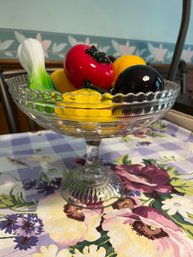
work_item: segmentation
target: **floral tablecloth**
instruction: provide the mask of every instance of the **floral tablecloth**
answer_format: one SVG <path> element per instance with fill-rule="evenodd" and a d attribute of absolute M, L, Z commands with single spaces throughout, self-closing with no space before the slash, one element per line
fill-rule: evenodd
<path fill-rule="evenodd" d="M 83 257 L 131 257 L 187 257 L 193 256 L 193 133 L 166 121 L 156 122 L 152 127 L 137 134 L 123 137 L 102 140 L 100 152 L 101 161 L 118 173 L 123 181 L 126 191 L 125 196 L 117 203 L 107 208 L 94 210 L 77 208 L 70 205 L 61 197 L 58 190 L 63 176 L 73 168 L 84 163 L 85 151 L 85 144 L 83 139 L 76 139 L 58 134 L 51 131 L 41 131 L 33 133 L 12 134 L 0 136 L 0 257 Z"/>

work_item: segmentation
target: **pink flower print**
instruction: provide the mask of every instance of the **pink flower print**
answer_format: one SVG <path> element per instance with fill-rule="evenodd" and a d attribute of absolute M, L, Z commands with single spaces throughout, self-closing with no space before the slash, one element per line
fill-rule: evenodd
<path fill-rule="evenodd" d="M 90 38 L 88 37 L 86 37 L 85 41 L 79 41 L 75 38 L 71 36 L 68 36 L 68 40 L 71 46 L 75 46 L 74 45 L 82 43 L 88 45 L 94 45 L 97 49 L 97 43 L 91 43 Z"/>
<path fill-rule="evenodd" d="M 112 39 L 112 44 L 115 50 L 116 50 L 116 54 L 115 52 L 114 56 L 131 55 L 134 54 L 134 53 L 136 49 L 136 47 L 134 46 L 130 46 L 130 42 L 128 40 L 125 45 L 121 44 L 120 45 L 117 41 L 113 40 Z"/>
<path fill-rule="evenodd" d="M 88 36 L 83 43 L 88 44 L 86 45 L 91 45 L 91 44 L 96 46 L 97 48 L 97 44 L 96 43 L 94 44 L 90 42 L 90 38 Z"/>
<path fill-rule="evenodd" d="M 44 53 L 45 57 L 48 58 L 48 50 L 52 42 L 51 40 L 42 40 L 42 37 L 40 33 L 39 32 L 36 36 L 36 39 L 41 43 Z"/>
<path fill-rule="evenodd" d="M 167 48 L 163 48 L 163 45 L 161 44 L 160 43 L 159 47 L 154 47 L 152 44 L 148 43 L 148 48 L 151 54 L 148 59 L 153 58 L 153 62 L 162 62 L 163 64 L 167 51 L 168 53 L 168 49 Z"/>
<path fill-rule="evenodd" d="M 145 128 L 139 131 L 134 133 L 134 136 L 141 138 L 145 138 L 147 135 L 147 134 L 150 130 L 150 128 Z"/>
<path fill-rule="evenodd" d="M 37 214 L 42 220 L 44 226 L 44 230 L 50 237 L 56 243 L 61 246 L 71 246 L 75 245 L 79 242 L 86 240 L 92 242 L 100 238 L 100 234 L 97 228 L 101 224 L 101 219 L 102 209 L 96 209 L 92 210 L 79 208 L 71 205 L 64 200 L 60 194 L 55 193 L 41 199 L 38 204 L 37 209 Z"/>
<path fill-rule="evenodd" d="M 162 194 L 171 192 L 172 190 L 172 186 L 168 183 L 170 182 L 170 178 L 166 171 L 163 170 L 154 165 L 151 165 L 143 166 L 139 164 L 134 164 L 136 165 L 122 165 L 116 166 L 116 172 L 118 173 L 122 180 L 124 185 L 127 190 L 138 190 L 142 192 L 150 193 L 152 194 L 157 192 Z"/>
<path fill-rule="evenodd" d="M 110 241 L 117 254 L 117 257 L 132 257 L 137 256 L 150 257 L 162 257 L 166 256 L 175 257 L 191 257 L 193 249 L 192 240 L 186 237 L 186 236 L 180 228 L 167 218 L 160 212 L 154 208 L 145 206 L 141 206 L 133 209 L 134 210 L 126 209 L 114 209 L 108 210 L 104 216 L 104 220 L 102 224 L 102 228 L 107 231 L 108 236 L 110 237 Z"/>
<path fill-rule="evenodd" d="M 181 58 L 182 59 L 186 62 L 188 63 L 192 63 L 191 62 L 193 55 L 193 49 L 192 51 L 190 46 L 189 45 L 188 49 L 183 49 L 182 53 Z"/>
<path fill-rule="evenodd" d="M 91 42 L 89 37 L 86 37 L 85 41 L 79 41 L 75 38 L 71 36 L 68 36 L 68 40 L 71 46 L 73 46 L 77 44 L 85 44 L 91 46 L 92 46 L 92 45 L 96 47 L 99 51 L 107 53 L 107 51 L 108 51 L 110 47 L 108 46 L 102 46 L 104 47 L 98 46 L 98 44 L 97 43 L 93 43 Z"/>

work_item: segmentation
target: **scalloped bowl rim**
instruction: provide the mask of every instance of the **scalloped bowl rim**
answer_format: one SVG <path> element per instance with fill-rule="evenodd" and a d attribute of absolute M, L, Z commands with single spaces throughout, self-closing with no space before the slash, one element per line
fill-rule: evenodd
<path fill-rule="evenodd" d="M 165 85 L 163 90 L 155 91 L 156 92 L 150 91 L 146 92 L 130 93 L 125 94 L 119 93 L 113 95 L 108 92 L 101 94 L 96 91 L 96 93 L 92 92 L 91 94 L 81 93 L 77 94 L 73 92 L 75 91 L 62 93 L 58 91 L 45 91 L 33 90 L 28 87 L 26 83 L 28 82 L 27 76 L 25 74 L 19 75 L 12 77 L 7 80 L 8 87 L 11 94 L 13 98 L 16 98 L 16 94 L 13 95 L 14 91 L 19 92 L 21 97 L 27 101 L 39 101 L 43 104 L 58 104 L 63 103 L 63 105 L 76 103 L 81 105 L 85 104 L 87 105 L 100 104 L 109 106 L 109 101 L 114 104 L 126 104 L 130 105 L 135 104 L 151 103 L 157 101 L 165 101 L 169 96 L 169 99 L 175 95 L 175 99 L 179 93 L 180 89 L 180 85 L 174 81 L 164 80 Z M 92 102 L 88 101 L 84 102 L 68 101 L 64 100 L 64 97 L 80 97 L 96 97 L 100 98 L 100 102 Z M 25 81 L 19 81 L 13 85 L 14 79 L 19 77 L 25 78 Z M 135 99 L 132 101 L 126 101 L 129 97 Z M 43 98 L 47 97 L 45 96 L 50 97 L 49 101 Z M 146 100 L 141 100 L 140 98 L 144 98 Z M 25 92 L 21 93 L 22 90 L 25 90 Z M 55 99 L 60 98 L 60 101 Z M 26 95 L 27 92 L 30 95 Z M 120 101 L 114 101 L 118 99 Z M 151 97 L 151 99 L 147 98 Z M 36 97 L 33 96 L 36 95 Z M 155 98 L 158 97 L 160 98 Z"/>

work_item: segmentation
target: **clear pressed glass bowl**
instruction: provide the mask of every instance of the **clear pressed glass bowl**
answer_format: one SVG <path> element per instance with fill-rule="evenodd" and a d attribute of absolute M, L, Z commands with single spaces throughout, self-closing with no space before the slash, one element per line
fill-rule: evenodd
<path fill-rule="evenodd" d="M 60 192 L 65 199 L 72 204 L 83 207 L 90 208 L 96 208 L 99 206 L 107 206 L 115 202 L 123 195 L 124 191 L 120 178 L 109 167 L 101 165 L 99 155 L 99 147 L 102 138 L 109 138 L 121 136 L 139 131 L 148 126 L 166 114 L 174 104 L 180 89 L 179 85 L 170 81 L 165 81 L 164 91 L 141 93 L 134 94 L 130 93 L 126 95 L 118 94 L 113 96 L 108 93 L 101 95 L 97 92 L 91 95 L 68 93 L 62 94 L 58 92 L 43 92 L 30 90 L 28 86 L 28 79 L 27 75 L 18 75 L 8 80 L 8 87 L 14 101 L 22 111 L 38 124 L 46 129 L 49 129 L 62 134 L 78 138 L 81 137 L 85 139 L 86 143 L 86 158 L 85 165 L 70 172 L 68 176 L 64 178 Z"/>

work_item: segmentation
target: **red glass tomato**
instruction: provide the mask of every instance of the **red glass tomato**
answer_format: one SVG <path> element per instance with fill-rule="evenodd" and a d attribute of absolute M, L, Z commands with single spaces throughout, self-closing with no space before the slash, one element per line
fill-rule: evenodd
<path fill-rule="evenodd" d="M 114 68 L 112 63 L 110 59 L 106 56 L 104 52 L 99 52 L 95 46 L 91 46 L 83 44 L 77 44 L 70 49 L 67 53 L 66 57 L 64 61 L 64 68 L 67 76 L 70 82 L 77 88 L 81 88 L 86 80 L 97 86 L 103 88 L 101 89 L 107 90 L 111 86 L 114 79 Z"/>

